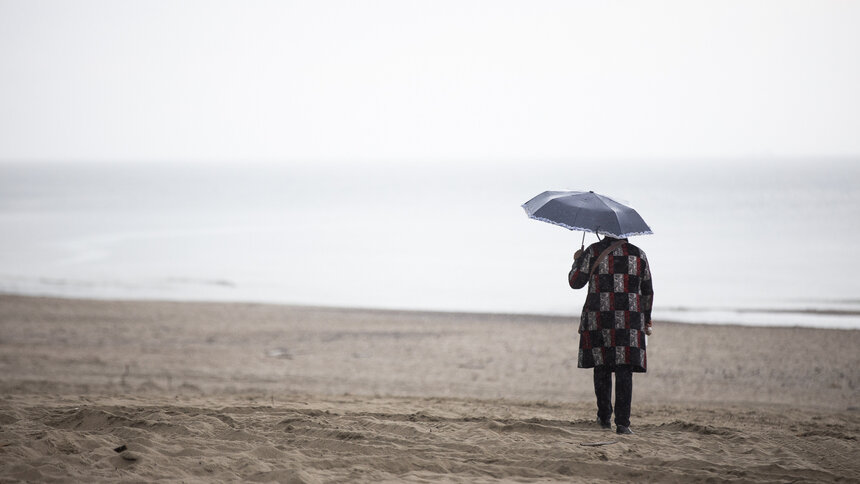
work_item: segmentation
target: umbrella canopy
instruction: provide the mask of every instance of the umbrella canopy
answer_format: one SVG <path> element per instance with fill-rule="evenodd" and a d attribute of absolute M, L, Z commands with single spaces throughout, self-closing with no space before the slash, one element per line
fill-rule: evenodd
<path fill-rule="evenodd" d="M 653 234 L 651 229 L 633 208 L 610 197 L 592 192 L 572 191 L 546 191 L 529 200 L 522 206 L 530 218 L 558 225 L 569 229 L 589 232 L 621 238 L 637 235 Z"/>

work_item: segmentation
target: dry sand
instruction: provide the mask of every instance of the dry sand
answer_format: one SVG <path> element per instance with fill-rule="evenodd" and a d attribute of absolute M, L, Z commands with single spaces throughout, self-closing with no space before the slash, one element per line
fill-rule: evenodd
<path fill-rule="evenodd" d="M 860 331 L 789 328 L 758 328 L 657 323 L 649 342 L 649 373 L 634 376 L 633 436 L 619 436 L 596 427 L 590 371 L 576 369 L 576 318 L 331 309 L 251 304 L 90 301 L 0 295 L 0 481 L 84 481 L 427 482 L 568 481 L 591 482 L 783 482 L 860 481 Z M 592 448 L 581 443 L 616 442 Z"/>

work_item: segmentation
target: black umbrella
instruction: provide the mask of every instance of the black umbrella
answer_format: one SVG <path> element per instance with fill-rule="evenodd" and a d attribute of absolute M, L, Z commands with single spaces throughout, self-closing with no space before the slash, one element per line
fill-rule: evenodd
<path fill-rule="evenodd" d="M 569 229 L 611 236 L 615 238 L 626 238 L 630 236 L 652 234 L 652 231 L 635 209 L 610 197 L 592 192 L 572 191 L 546 191 L 529 200 L 522 206 L 530 218 L 558 225 Z"/>

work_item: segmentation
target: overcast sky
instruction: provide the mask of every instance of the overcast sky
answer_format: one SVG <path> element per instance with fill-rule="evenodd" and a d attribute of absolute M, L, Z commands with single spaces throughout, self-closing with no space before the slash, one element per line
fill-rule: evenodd
<path fill-rule="evenodd" d="M 511 160 L 589 158 L 675 158 L 860 156 L 860 1 L 594 1 L 341 1 L 0 1 L 0 160 L 176 160 Z"/>

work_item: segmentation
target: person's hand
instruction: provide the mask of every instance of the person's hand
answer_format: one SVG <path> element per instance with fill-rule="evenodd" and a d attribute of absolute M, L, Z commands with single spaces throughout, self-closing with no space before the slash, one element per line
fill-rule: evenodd
<path fill-rule="evenodd" d="M 578 249 L 574 254 L 574 261 L 578 260 L 582 254 L 583 252 L 583 250 L 582 249 Z"/>
<path fill-rule="evenodd" d="M 648 323 L 646 326 L 644 331 L 646 335 L 650 336 L 652 333 L 652 327 L 651 323 Z"/>

